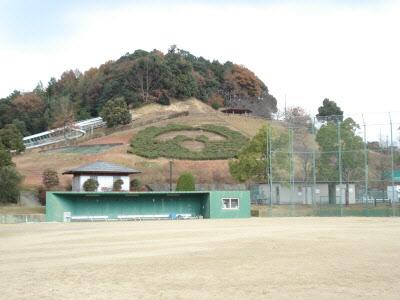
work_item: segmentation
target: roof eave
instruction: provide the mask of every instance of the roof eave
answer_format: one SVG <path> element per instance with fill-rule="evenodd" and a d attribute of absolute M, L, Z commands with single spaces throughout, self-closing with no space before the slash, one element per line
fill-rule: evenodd
<path fill-rule="evenodd" d="M 75 171 L 69 170 L 71 171 L 66 171 L 61 174 L 66 175 L 75 175 L 80 174 L 78 175 L 90 174 L 109 175 L 115 175 L 113 174 L 120 175 L 125 175 L 136 174 L 143 173 L 140 171 L 120 172 L 116 171 L 115 172 L 99 171 Z"/>

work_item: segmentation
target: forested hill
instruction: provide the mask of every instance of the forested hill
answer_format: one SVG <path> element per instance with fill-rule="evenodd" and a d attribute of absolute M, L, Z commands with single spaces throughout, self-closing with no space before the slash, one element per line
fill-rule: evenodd
<path fill-rule="evenodd" d="M 166 54 L 156 50 L 149 52 L 142 50 L 136 50 L 133 54 L 128 53 L 115 61 L 109 61 L 97 68 L 92 68 L 84 73 L 70 70 L 63 73 L 59 79 L 51 78 L 46 88 L 40 83 L 32 92 L 22 93 L 15 91 L 6 98 L 0 100 L 0 129 L 12 123 L 25 135 L 33 134 L 51 128 L 59 126 L 70 120 L 78 120 L 97 116 L 106 102 L 113 98 L 122 97 L 133 108 L 152 102 L 158 102 L 162 104 L 169 104 L 169 98 L 184 99 L 191 97 L 195 97 L 211 105 L 215 108 L 222 106 L 251 108 L 259 114 L 268 118 L 272 112 L 276 112 L 276 99 L 269 94 L 267 87 L 253 72 L 242 66 L 229 62 L 222 64 L 217 61 L 210 61 L 202 57 L 197 57 L 185 51 L 172 46 Z"/>

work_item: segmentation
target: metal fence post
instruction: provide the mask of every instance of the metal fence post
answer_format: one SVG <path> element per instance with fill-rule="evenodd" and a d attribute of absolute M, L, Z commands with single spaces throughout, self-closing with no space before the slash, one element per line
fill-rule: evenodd
<path fill-rule="evenodd" d="M 290 200 L 291 214 L 293 217 L 293 211 L 294 207 L 293 203 L 294 187 L 294 170 L 293 151 L 293 129 L 290 123 L 289 130 L 289 174 L 290 178 L 289 178 L 291 190 L 290 188 Z"/>
<path fill-rule="evenodd" d="M 369 172 L 368 159 L 368 144 L 366 134 L 366 124 L 363 113 L 362 115 L 363 124 L 364 130 L 364 159 L 365 183 L 365 200 L 367 210 L 368 208 L 368 200 L 369 202 L 368 189 Z"/>
<path fill-rule="evenodd" d="M 393 134 L 393 127 L 392 120 L 390 112 L 389 111 L 390 129 L 391 147 L 391 176 L 392 194 L 392 213 L 394 217 L 395 215 L 395 194 L 394 175 L 394 153 Z"/>
<path fill-rule="evenodd" d="M 315 199 L 316 195 L 316 162 L 315 147 L 313 147 L 312 156 L 312 165 L 313 179 L 312 198 L 312 203 L 314 207 L 316 203 Z M 312 127 L 312 135 L 314 139 L 316 139 L 315 130 L 315 117 L 313 118 Z"/>
<path fill-rule="evenodd" d="M 340 197 L 340 216 L 343 216 L 343 209 L 342 190 L 342 150 L 341 131 L 341 122 L 339 119 L 337 123 L 338 139 L 338 152 L 339 178 L 339 183 L 340 189 L 339 187 Z"/>
<path fill-rule="evenodd" d="M 271 136 L 272 132 L 271 127 L 268 127 L 268 133 L 267 131 L 268 137 L 267 141 L 268 143 L 268 147 L 269 167 L 268 165 L 269 171 L 269 184 L 270 202 L 270 207 L 272 207 L 272 197 L 273 193 L 272 190 L 273 186 L 272 181 L 272 138 Z"/>

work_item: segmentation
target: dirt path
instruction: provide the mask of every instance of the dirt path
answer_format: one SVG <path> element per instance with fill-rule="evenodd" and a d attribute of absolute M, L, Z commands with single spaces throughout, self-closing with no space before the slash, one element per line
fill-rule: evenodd
<path fill-rule="evenodd" d="M 400 275 L 400 219 L 332 218 L 278 218 L 272 219 L 221 220 L 170 221 L 118 223 L 31 224 L 0 225 L 0 287 L 2 299 L 190 299 L 274 299 L 332 299 L 367 298 L 394 299 L 399 297 L 398 279 Z"/>

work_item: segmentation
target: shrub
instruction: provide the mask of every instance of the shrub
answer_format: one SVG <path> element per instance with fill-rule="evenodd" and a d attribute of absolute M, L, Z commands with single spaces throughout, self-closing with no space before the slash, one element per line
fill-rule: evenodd
<path fill-rule="evenodd" d="M 49 190 L 59 184 L 59 180 L 57 172 L 53 169 L 47 169 L 43 171 L 42 176 L 42 182 L 48 191 Z"/>
<path fill-rule="evenodd" d="M 170 124 L 163 127 L 149 127 L 139 132 L 131 141 L 131 148 L 128 152 L 148 158 L 153 159 L 158 157 L 162 157 L 182 159 L 200 160 L 223 159 L 231 158 L 235 157 L 239 150 L 247 143 L 248 139 L 238 132 L 234 131 L 222 126 L 208 124 L 197 127 L 175 124 Z M 195 138 L 191 138 L 181 135 L 169 140 L 161 141 L 157 139 L 158 136 L 168 132 L 185 131 L 188 130 L 199 130 L 211 132 L 224 137 L 224 140 L 210 140 L 205 136 L 198 136 Z M 192 151 L 180 145 L 187 140 L 195 140 L 204 143 L 204 149 L 201 151 Z"/>
<path fill-rule="evenodd" d="M 22 179 L 22 177 L 16 169 L 12 166 L 8 166 L 0 168 L 0 202 L 7 203 L 5 202 L 17 203 L 19 199 L 20 190 L 20 186 Z"/>
<path fill-rule="evenodd" d="M 114 127 L 118 125 L 122 125 L 129 124 L 132 119 L 127 105 L 123 97 L 119 97 L 112 100 L 108 101 L 104 106 L 101 112 L 101 116 L 107 124 L 107 127 Z"/>
<path fill-rule="evenodd" d="M 212 108 L 216 110 L 218 110 L 221 106 L 222 105 L 217 102 L 212 102 L 211 105 Z"/>
<path fill-rule="evenodd" d="M 45 206 L 46 204 L 46 188 L 44 186 L 40 186 L 37 191 L 37 194 L 39 202 L 42 206 Z"/>
<path fill-rule="evenodd" d="M 170 105 L 170 99 L 167 94 L 163 93 L 162 93 L 159 98 L 158 98 L 156 102 L 162 105 Z"/>
<path fill-rule="evenodd" d="M 176 191 L 195 191 L 195 179 L 193 175 L 189 172 L 183 172 L 178 179 L 176 189 Z"/>
<path fill-rule="evenodd" d="M 88 179 L 84 182 L 83 187 L 86 192 L 90 192 L 97 191 L 99 184 L 97 180 L 91 178 L 89 179 Z"/>
<path fill-rule="evenodd" d="M 130 183 L 130 189 L 133 191 L 139 191 L 141 188 L 141 181 L 138 179 L 137 178 L 133 179 Z"/>
<path fill-rule="evenodd" d="M 72 191 L 73 187 L 72 184 L 72 180 L 69 179 L 66 183 L 65 186 L 65 190 L 68 191 Z"/>
<path fill-rule="evenodd" d="M 224 97 L 217 93 L 213 93 L 209 99 L 208 98 L 208 102 L 212 107 L 214 102 L 216 105 L 220 106 L 218 107 L 223 107 L 224 105 Z"/>
<path fill-rule="evenodd" d="M 121 191 L 122 189 L 122 185 L 123 187 L 124 181 L 122 179 L 118 179 L 114 181 L 113 186 L 113 191 Z"/>
<path fill-rule="evenodd" d="M 16 126 L 12 124 L 8 124 L 2 129 L 0 129 L 0 144 L 2 144 L 2 146 L 8 150 L 14 150 L 18 153 L 19 153 L 25 150 L 25 147 L 23 143 L 23 137 L 22 135 Z"/>

